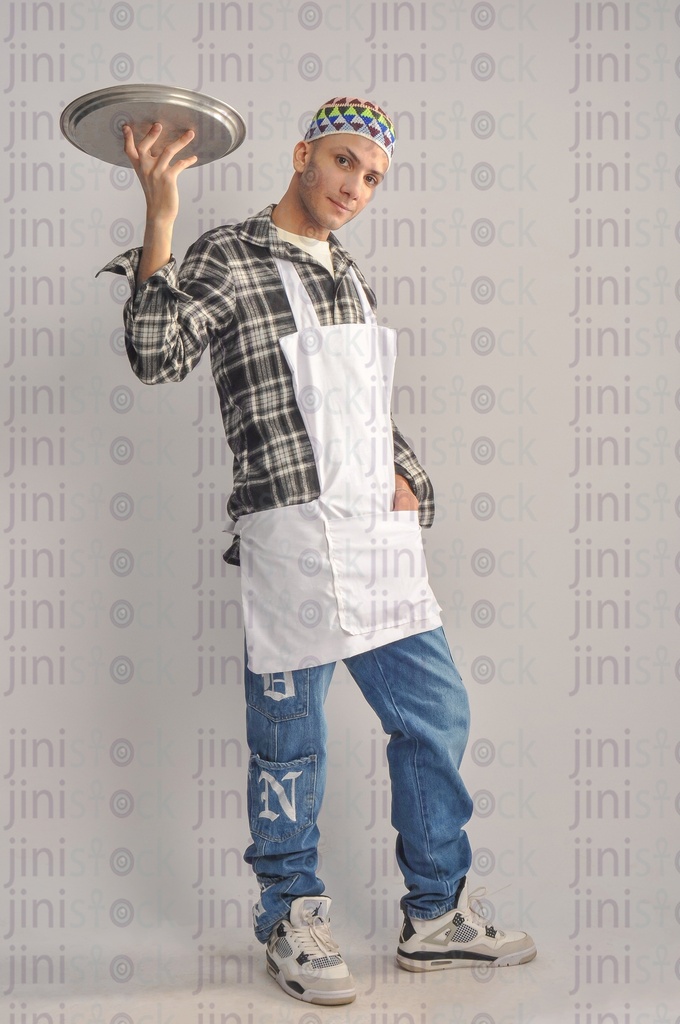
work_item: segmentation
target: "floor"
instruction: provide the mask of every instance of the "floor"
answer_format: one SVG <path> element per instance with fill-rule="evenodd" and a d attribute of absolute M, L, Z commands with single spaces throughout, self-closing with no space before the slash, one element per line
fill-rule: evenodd
<path fill-rule="evenodd" d="M 517 968 L 453 970 L 427 975 L 402 972 L 393 961 L 394 931 L 382 928 L 368 941 L 356 926 L 340 923 L 334 930 L 355 978 L 358 996 L 353 1004 L 335 1007 L 310 1006 L 286 996 L 266 974 L 261 947 L 244 935 L 243 928 L 209 935 L 191 953 L 154 932 L 138 950 L 128 946 L 128 954 L 112 955 L 113 950 L 93 944 L 88 950 L 62 949 L 71 983 L 70 992 L 62 989 L 56 958 L 52 985 L 30 985 L 30 999 L 21 983 L 21 970 L 31 971 L 30 950 L 11 947 L 9 970 L 4 972 L 3 1001 L 5 1024 L 678 1024 L 680 1008 L 680 988 L 674 956 L 661 939 L 657 948 L 645 952 L 630 942 L 626 957 L 606 959 L 606 940 L 600 953 L 588 945 L 582 950 L 542 929 L 534 935 L 540 950 L 534 962 Z"/>

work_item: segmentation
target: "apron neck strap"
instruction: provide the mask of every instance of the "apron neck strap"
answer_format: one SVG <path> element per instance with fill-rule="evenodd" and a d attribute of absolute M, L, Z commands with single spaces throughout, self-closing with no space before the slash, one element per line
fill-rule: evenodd
<path fill-rule="evenodd" d="M 320 323 L 317 314 L 309 294 L 303 284 L 296 267 L 292 261 L 274 257 L 274 261 L 282 281 L 298 332 L 310 328 L 320 328 Z M 365 322 L 374 325 L 378 323 L 369 303 L 366 293 L 359 280 L 354 269 L 351 265 L 348 272 L 357 293 L 362 309 Z"/>

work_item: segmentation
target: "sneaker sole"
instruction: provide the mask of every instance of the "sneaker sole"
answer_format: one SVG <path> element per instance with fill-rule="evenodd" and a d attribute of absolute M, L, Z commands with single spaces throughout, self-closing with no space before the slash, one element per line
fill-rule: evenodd
<path fill-rule="evenodd" d="M 285 977 L 282 971 L 274 964 L 267 960 L 267 970 L 269 974 L 289 996 L 304 1002 L 320 1005 L 340 1005 L 352 1002 L 356 999 L 356 990 L 352 988 L 329 992 L 317 991 L 310 989 L 303 989 L 299 983 L 290 983 Z"/>
<path fill-rule="evenodd" d="M 431 959 L 416 959 L 396 952 L 396 963 L 402 969 L 413 972 L 423 972 L 459 968 L 479 968 L 486 967 L 490 968 L 521 965 L 531 961 L 536 957 L 537 951 L 535 945 L 529 949 L 499 957 L 494 960 L 488 959 L 441 958 Z"/>

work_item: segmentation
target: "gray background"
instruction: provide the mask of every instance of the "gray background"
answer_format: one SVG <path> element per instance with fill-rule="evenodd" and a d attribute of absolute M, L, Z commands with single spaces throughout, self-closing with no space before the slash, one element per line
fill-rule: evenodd
<path fill-rule="evenodd" d="M 4 10 L 4 482 L 7 490 L 3 603 L 3 997 L 10 1022 L 118 1024 L 301 1021 L 497 1023 L 543 1021 L 674 1024 L 678 1010 L 678 570 L 678 116 L 678 6 L 672 3 L 174 3 L 8 3 Z M 147 389 L 132 376 L 122 347 L 123 281 L 93 273 L 115 253 L 141 241 L 144 203 L 131 171 L 106 166 L 70 147 L 58 132 L 60 110 L 76 96 L 108 84 L 139 81 L 180 85 L 222 97 L 247 117 L 248 140 L 225 162 L 184 174 L 175 252 L 215 223 L 238 220 L 281 197 L 291 173 L 291 151 L 312 111 L 330 95 L 369 94 L 394 116 L 399 136 L 393 167 L 370 208 L 340 235 L 376 288 L 384 322 L 401 329 L 393 415 L 434 479 L 437 521 L 426 537 L 431 579 L 472 705 L 473 729 L 464 774 L 475 800 L 472 887 L 483 884 L 498 923 L 532 931 L 541 951 L 535 964 L 514 972 L 449 972 L 427 979 L 400 974 L 392 965 L 401 885 L 393 859 L 382 735 L 342 665 L 330 692 L 331 770 L 323 817 L 322 870 L 334 902 L 334 929 L 357 977 L 359 996 L 353 1007 L 313 1011 L 285 999 L 267 978 L 249 923 L 256 887 L 239 858 L 247 838 L 238 572 L 221 562 L 223 511 L 231 476 L 207 360 L 180 386 Z"/>

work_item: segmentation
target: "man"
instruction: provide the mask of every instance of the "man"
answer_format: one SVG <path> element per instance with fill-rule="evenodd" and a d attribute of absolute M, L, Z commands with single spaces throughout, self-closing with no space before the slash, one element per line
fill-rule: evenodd
<path fill-rule="evenodd" d="M 388 170 L 394 147 L 394 125 L 373 102 L 344 96 L 322 105 L 293 153 L 293 175 L 282 201 L 239 225 L 211 230 L 190 248 L 178 275 L 171 257 L 172 228 L 179 208 L 177 178 L 196 158 L 172 160 L 193 137 L 191 131 L 153 157 L 163 128 L 156 124 L 137 146 L 128 127 L 124 147 L 148 199 L 144 248 L 124 254 L 104 268 L 127 275 L 134 293 L 125 310 L 127 348 L 135 374 L 147 384 L 183 379 L 209 344 L 226 433 L 234 455 L 234 489 L 227 505 L 235 536 L 225 560 L 241 566 L 247 659 L 245 678 L 250 759 L 248 789 L 252 843 L 244 855 L 259 880 L 261 895 L 254 912 L 255 935 L 266 945 L 267 970 L 290 996 L 309 1002 L 338 1005 L 355 999 L 355 985 L 330 930 L 330 901 L 317 874 L 318 817 L 325 782 L 326 732 L 323 705 L 336 661 L 342 659 L 391 738 L 387 748 L 392 786 L 392 821 L 398 833 L 396 853 L 407 886 L 396 962 L 412 972 L 484 964 L 500 966 L 526 962 L 536 956 L 533 942 L 524 932 L 502 933 L 469 905 L 466 882 L 471 850 L 464 830 L 473 806 L 458 771 L 469 729 L 467 697 L 442 630 L 439 610 L 427 581 L 419 527 L 432 524 L 432 484 L 388 414 L 395 354 L 394 332 L 377 325 L 372 292 L 332 232 L 356 217 L 371 199 Z"/>

